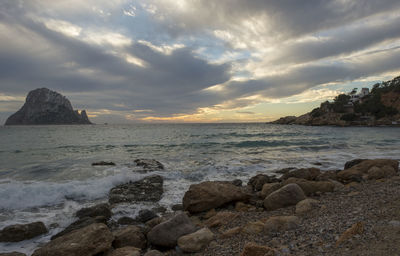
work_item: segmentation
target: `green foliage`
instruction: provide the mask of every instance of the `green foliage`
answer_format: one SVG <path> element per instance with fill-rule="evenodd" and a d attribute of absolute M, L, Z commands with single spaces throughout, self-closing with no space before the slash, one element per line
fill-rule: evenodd
<path fill-rule="evenodd" d="M 332 106 L 334 112 L 339 113 L 345 113 L 345 109 L 344 105 L 346 105 L 349 101 L 351 97 L 348 95 L 344 94 L 340 94 L 334 98 L 334 102 Z"/>
<path fill-rule="evenodd" d="M 311 111 L 311 116 L 314 118 L 318 117 L 323 115 L 324 113 L 320 108 L 316 108 Z"/>
<path fill-rule="evenodd" d="M 342 115 L 340 119 L 346 121 L 353 121 L 357 119 L 357 115 L 353 113 L 350 113 Z"/>

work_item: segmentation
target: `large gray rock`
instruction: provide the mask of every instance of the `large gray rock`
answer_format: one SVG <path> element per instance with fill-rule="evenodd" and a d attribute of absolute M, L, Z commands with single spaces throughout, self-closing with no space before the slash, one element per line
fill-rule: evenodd
<path fill-rule="evenodd" d="M 185 194 L 183 198 L 183 205 L 184 209 L 192 213 L 200 212 L 205 211 L 222 206 L 230 202 L 243 201 L 247 200 L 249 196 L 240 188 L 228 182 L 211 181 L 207 181 L 199 184 L 191 185 L 189 189 Z"/>
<path fill-rule="evenodd" d="M 264 201 L 264 207 L 268 210 L 273 210 L 296 204 L 300 201 L 305 199 L 306 198 L 304 193 L 300 186 L 296 184 L 288 184 L 276 191 L 267 196 Z"/>
<path fill-rule="evenodd" d="M 56 92 L 45 88 L 40 88 L 29 92 L 25 103 L 22 108 L 12 115 L 7 119 L 5 125 L 33 125 L 56 124 L 91 124 L 85 110 L 82 110 L 81 113 L 74 111 L 70 102 L 67 98 Z"/>
<path fill-rule="evenodd" d="M 112 204 L 126 202 L 140 202 L 144 201 L 149 202 L 156 202 L 160 200 L 163 193 L 163 178 L 158 175 L 152 175 L 145 178 L 141 180 L 120 185 L 115 187 L 110 190 L 109 197 L 109 202 Z"/>
<path fill-rule="evenodd" d="M 185 213 L 181 213 L 169 220 L 161 223 L 152 228 L 147 235 L 148 241 L 152 244 L 156 246 L 167 247 L 171 248 L 176 246 L 178 238 L 185 235 L 192 233 L 196 231 L 196 226 L 192 223 L 190 219 Z"/>
<path fill-rule="evenodd" d="M 57 239 L 51 241 L 35 251 L 31 256 L 52 256 L 91 255 L 95 255 L 100 253 L 105 252 L 111 248 L 114 237 L 105 224 L 93 224 L 86 227 L 57 238 Z"/>
<path fill-rule="evenodd" d="M 4 229 L 0 231 L 0 242 L 17 242 L 33 238 L 40 235 L 47 233 L 48 231 L 44 224 L 41 222 L 33 222 L 35 223 L 23 224 L 17 224 L 5 227 Z"/>

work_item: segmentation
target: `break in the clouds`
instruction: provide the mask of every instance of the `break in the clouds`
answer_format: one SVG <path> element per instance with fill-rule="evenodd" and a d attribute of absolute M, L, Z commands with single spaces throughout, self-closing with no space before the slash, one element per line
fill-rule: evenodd
<path fill-rule="evenodd" d="M 56 1 L 44 0 L 2 0 L 0 6 L 0 122 L 20 107 L 27 92 L 38 87 L 47 87 L 58 91 L 69 97 L 75 107 L 87 109 L 95 122 L 178 121 L 261 121 L 277 117 L 269 113 L 270 104 L 306 104 L 309 108 L 343 90 L 349 90 L 355 85 L 369 85 L 376 81 L 391 78 L 400 70 L 400 2 L 396 0 L 371 1 L 323 0 L 300 1 L 226 0 L 213 1 L 181 0 Z"/>

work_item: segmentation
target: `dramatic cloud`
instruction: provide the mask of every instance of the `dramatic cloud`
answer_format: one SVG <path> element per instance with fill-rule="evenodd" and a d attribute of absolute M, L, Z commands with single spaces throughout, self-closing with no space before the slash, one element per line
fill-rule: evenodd
<path fill-rule="evenodd" d="M 168 121 L 246 121 L 267 118 L 268 109 L 259 109 L 262 104 L 287 104 L 302 103 L 307 104 L 328 99 L 340 90 L 352 88 L 352 83 L 364 82 L 366 86 L 377 80 L 392 78 L 400 69 L 400 2 L 385 0 L 380 1 L 364 0 L 358 1 L 336 0 L 287 1 L 237 0 L 204 1 L 192 0 L 139 0 L 97 1 L 4 0 L 0 4 L 0 123 L 23 103 L 23 98 L 28 91 L 40 87 L 47 87 L 58 91 L 70 98 L 75 107 L 88 109 L 93 120 L 101 122 Z"/>

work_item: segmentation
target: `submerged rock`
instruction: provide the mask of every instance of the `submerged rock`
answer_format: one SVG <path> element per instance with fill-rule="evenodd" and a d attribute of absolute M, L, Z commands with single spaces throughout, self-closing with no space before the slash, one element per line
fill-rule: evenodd
<path fill-rule="evenodd" d="M 5 125 L 34 125 L 57 124 L 91 124 L 85 110 L 82 110 L 81 113 L 74 111 L 70 102 L 67 98 L 56 92 L 45 88 L 40 88 L 29 92 L 26 98 L 26 101 L 22 108 L 12 115 L 7 119 Z"/>
<path fill-rule="evenodd" d="M 242 189 L 228 182 L 211 181 L 207 181 L 199 184 L 191 185 L 189 189 L 185 194 L 183 198 L 183 205 L 184 209 L 192 213 L 200 212 L 209 210 L 213 208 L 219 207 L 231 202 L 244 201 L 248 199 L 248 195 L 242 191 Z"/>
<path fill-rule="evenodd" d="M 169 220 L 161 223 L 152 228 L 147 235 L 148 241 L 152 244 L 156 246 L 167 247 L 172 248 L 176 246 L 179 237 L 192 233 L 196 231 L 196 226 L 192 223 L 190 219 L 185 213 L 181 213 Z"/>
<path fill-rule="evenodd" d="M 30 239 L 43 234 L 47 233 L 48 231 L 45 225 L 41 222 L 33 222 L 35 223 L 23 224 L 19 224 L 11 225 L 6 227 L 2 230 L 0 232 L 0 242 L 17 242 Z"/>
<path fill-rule="evenodd" d="M 92 224 L 86 227 L 57 238 L 57 239 L 51 241 L 35 251 L 31 256 L 60 256 L 83 255 L 95 255 L 99 253 L 105 252 L 110 249 L 114 237 L 105 224 Z"/>
<path fill-rule="evenodd" d="M 101 162 L 96 162 L 92 163 L 92 166 L 113 166 L 117 165 L 113 162 L 99 161 Z"/>
<path fill-rule="evenodd" d="M 164 170 L 164 168 L 163 164 L 158 161 L 154 159 L 137 159 L 133 161 L 137 164 L 136 165 L 141 167 L 145 170 L 147 171 L 151 171 Z"/>
<path fill-rule="evenodd" d="M 152 175 L 145 178 L 141 180 L 120 185 L 117 186 L 111 189 L 109 195 L 109 201 L 111 204 L 127 202 L 139 202 L 143 201 L 150 202 L 156 202 L 160 200 L 163 193 L 163 178 L 158 175 Z"/>

